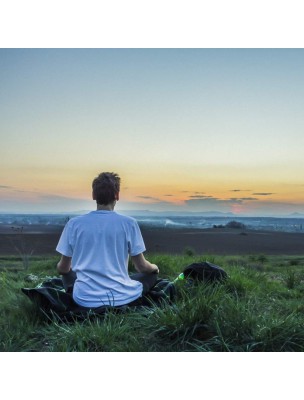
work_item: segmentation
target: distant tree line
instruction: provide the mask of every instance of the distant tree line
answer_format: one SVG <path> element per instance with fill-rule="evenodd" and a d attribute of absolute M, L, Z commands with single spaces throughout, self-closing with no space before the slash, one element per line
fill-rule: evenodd
<path fill-rule="evenodd" d="M 225 225 L 213 225 L 213 228 L 223 228 L 240 229 L 246 229 L 246 225 L 240 222 L 234 220 L 229 222 Z"/>

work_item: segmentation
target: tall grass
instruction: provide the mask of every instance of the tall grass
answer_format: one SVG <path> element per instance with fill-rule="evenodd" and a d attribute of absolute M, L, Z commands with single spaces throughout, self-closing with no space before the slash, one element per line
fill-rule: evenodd
<path fill-rule="evenodd" d="M 173 279 L 188 265 L 194 262 L 208 260 L 223 267 L 230 276 L 224 283 L 214 285 L 203 283 L 190 286 L 184 280 L 177 283 L 177 298 L 175 304 L 164 304 L 160 307 L 151 307 L 128 311 L 121 314 L 110 313 L 98 318 L 89 317 L 82 321 L 65 322 L 56 317 L 47 316 L 21 293 L 21 287 L 33 287 L 47 277 L 55 275 L 56 259 L 33 257 L 27 270 L 23 270 L 22 261 L 19 269 L 17 258 L 0 258 L 0 285 L 0 351 L 85 351 L 89 352 L 104 351 L 147 351 L 233 351 L 304 351 L 304 307 L 302 303 L 304 288 L 303 271 L 304 259 L 297 257 L 295 264 L 290 257 L 268 257 L 263 260 L 263 268 L 253 268 L 251 257 L 234 257 L 202 256 L 191 254 L 178 256 L 159 254 L 151 254 L 148 259 L 159 265 L 162 277 Z M 28 274 L 36 275 L 37 281 L 28 281 Z"/>

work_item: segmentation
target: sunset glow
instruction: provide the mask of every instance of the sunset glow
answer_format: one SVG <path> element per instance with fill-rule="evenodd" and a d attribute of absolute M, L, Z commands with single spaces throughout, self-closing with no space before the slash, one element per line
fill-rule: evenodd
<path fill-rule="evenodd" d="M 121 195 L 117 210 L 183 211 L 196 212 L 217 211 L 248 215 L 288 215 L 295 212 L 304 213 L 304 134 L 304 51 L 299 49 L 88 49 L 1 49 L 0 54 L 0 95 L 1 131 L 0 212 L 55 212 L 94 209 L 94 203 L 91 199 L 91 181 L 101 171 L 114 171 L 122 177 Z"/>

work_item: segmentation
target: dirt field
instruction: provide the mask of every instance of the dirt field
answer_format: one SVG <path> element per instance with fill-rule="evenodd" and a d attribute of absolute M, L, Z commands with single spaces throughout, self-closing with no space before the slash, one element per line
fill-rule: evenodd
<path fill-rule="evenodd" d="M 198 254 L 212 254 L 227 255 L 248 254 L 287 255 L 303 255 L 304 251 L 304 234 L 300 233 L 273 232 L 261 231 L 241 231 L 237 229 L 215 229 L 199 230 L 195 229 L 191 230 L 177 229 L 153 229 L 141 228 L 148 253 L 156 252 L 180 254 L 184 253 L 187 248 L 191 248 Z M 33 251 L 33 255 L 57 255 L 55 249 L 61 233 L 62 228 L 46 226 L 33 226 L 25 228 L 23 232 L 17 232 L 9 228 L 2 227 L 0 233 L 0 255 L 18 255 L 18 250 L 24 252 L 29 252 Z"/>

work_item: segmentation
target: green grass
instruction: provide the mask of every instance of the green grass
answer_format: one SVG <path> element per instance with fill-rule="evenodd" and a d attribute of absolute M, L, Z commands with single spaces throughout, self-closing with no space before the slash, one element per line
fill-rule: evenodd
<path fill-rule="evenodd" d="M 224 268 L 230 277 L 224 283 L 215 285 L 201 284 L 188 288 L 183 280 L 177 283 L 178 296 L 174 305 L 167 305 L 157 308 L 149 308 L 138 311 L 131 310 L 122 314 L 109 313 L 103 318 L 89 318 L 71 323 L 62 322 L 56 318 L 51 319 L 42 313 L 21 291 L 21 287 L 34 287 L 48 277 L 56 275 L 57 258 L 30 257 L 29 267 L 25 271 L 22 259 L 17 257 L 0 257 L 0 351 L 24 352 L 33 351 L 86 352 L 103 351 L 107 352 L 188 351 L 228 351 L 232 352 L 271 351 L 304 351 L 304 257 L 246 256 L 200 256 L 186 250 L 184 255 L 149 254 L 147 258 L 152 262 L 158 264 L 161 271 L 161 277 L 173 279 L 188 265 L 194 262 L 208 260 Z"/>

